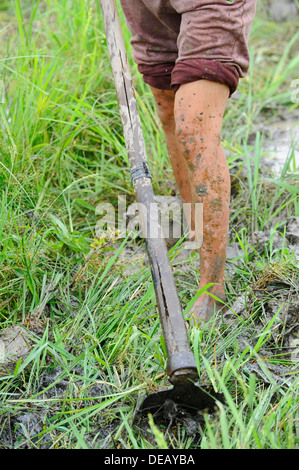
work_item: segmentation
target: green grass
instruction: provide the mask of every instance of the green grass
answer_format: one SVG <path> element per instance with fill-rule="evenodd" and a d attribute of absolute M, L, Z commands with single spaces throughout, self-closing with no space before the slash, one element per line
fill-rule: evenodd
<path fill-rule="evenodd" d="M 240 84 L 237 98 L 229 102 L 224 121 L 223 142 L 232 174 L 244 168 L 245 176 L 237 172 L 237 191 L 231 203 L 231 240 L 240 248 L 240 256 L 228 264 L 233 274 L 226 280 L 229 302 L 244 293 L 247 308 L 239 314 L 232 312 L 232 323 L 214 322 L 208 330 L 190 329 L 189 335 L 203 383 L 211 382 L 227 399 L 215 417 L 204 416 L 200 442 L 189 436 L 182 425 L 172 435 L 157 426 L 153 417 L 146 432 L 133 423 L 134 408 L 143 393 L 166 386 L 166 357 L 149 266 L 127 276 L 120 256 L 128 244 L 134 245 L 143 254 L 143 240 L 106 240 L 96 244 L 97 205 L 105 201 L 117 206 L 117 195 L 126 195 L 128 205 L 134 200 L 123 136 L 102 22 L 97 2 L 89 0 L 57 0 L 36 2 L 15 0 L 3 3 L 0 9 L 0 79 L 4 81 L 6 102 L 0 105 L 0 330 L 22 322 L 32 341 L 31 353 L 0 379 L 0 448 L 10 447 L 8 428 L 19 438 L 14 441 L 14 447 L 49 448 L 210 448 L 295 448 L 298 444 L 298 402 L 298 379 L 295 361 L 291 360 L 277 332 L 284 328 L 279 309 L 271 320 L 266 315 L 267 302 L 275 295 L 268 288 L 270 281 L 287 284 L 298 297 L 298 264 L 284 243 L 278 249 L 274 243 L 275 236 L 283 240 L 287 218 L 299 214 L 298 189 L 298 171 L 293 167 L 294 149 L 292 145 L 280 175 L 264 175 L 261 169 L 265 137 L 260 129 L 260 120 L 271 119 L 283 111 L 287 115 L 299 107 L 291 101 L 290 83 L 298 71 L 298 21 L 278 25 L 268 21 L 261 6 L 252 31 L 250 73 Z M 129 55 L 156 194 L 171 194 L 172 175 L 160 126 L 149 89 L 143 83 Z M 196 293 L 199 276 L 195 261 L 192 276 L 182 273 L 176 262 L 177 247 L 170 253 L 183 308 L 187 309 Z M 269 241 L 260 250 L 252 241 L 253 232 L 269 230 Z M 285 382 L 274 381 L 271 364 L 287 368 Z M 38 415 L 40 425 L 30 430 L 19 417 Z M 258 365 L 265 378 L 253 373 L 252 364 Z M 127 47 L 130 52 L 128 31 L 124 28 Z"/>

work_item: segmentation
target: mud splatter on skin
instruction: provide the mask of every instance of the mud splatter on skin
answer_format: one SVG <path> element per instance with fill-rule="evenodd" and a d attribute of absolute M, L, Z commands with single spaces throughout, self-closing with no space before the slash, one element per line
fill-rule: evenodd
<path fill-rule="evenodd" d="M 223 186 L 224 180 L 222 177 L 218 176 L 216 180 L 212 180 L 210 183 L 211 185 L 211 189 L 216 192 L 219 193 L 221 190 Z"/>
<path fill-rule="evenodd" d="M 191 172 L 194 172 L 197 168 L 194 164 L 190 162 L 190 163 L 187 164 L 188 167 Z"/>
<path fill-rule="evenodd" d="M 183 152 L 187 157 L 190 153 L 190 149 L 188 148 L 187 141 L 185 140 L 181 140 L 181 143 L 183 147 Z"/>
<path fill-rule="evenodd" d="M 195 137 L 191 135 L 187 140 L 182 138 L 181 143 L 183 146 L 183 151 L 185 155 L 189 156 L 191 153 L 191 151 L 189 147 L 195 144 L 196 142 L 196 141 Z M 192 163 L 193 163 L 194 166 L 194 162 L 189 162 Z M 187 130 L 187 127 L 186 128 Z M 197 164 L 197 161 L 196 162 Z"/>
<path fill-rule="evenodd" d="M 217 255 L 215 255 L 211 268 L 211 279 L 218 280 L 219 278 L 219 274 L 222 274 L 223 268 L 225 262 L 225 258 L 221 256 Z"/>
<path fill-rule="evenodd" d="M 196 119 L 198 119 L 201 123 L 203 120 L 203 112 L 201 112 L 200 111 L 199 116 L 196 117 Z"/>
<path fill-rule="evenodd" d="M 221 198 L 217 198 L 215 199 L 210 201 L 211 207 L 213 212 L 220 211 L 222 211 L 223 206 L 222 204 L 222 200 Z"/>
<path fill-rule="evenodd" d="M 207 187 L 204 185 L 200 184 L 195 187 L 195 191 L 197 195 L 203 197 L 207 195 Z"/>

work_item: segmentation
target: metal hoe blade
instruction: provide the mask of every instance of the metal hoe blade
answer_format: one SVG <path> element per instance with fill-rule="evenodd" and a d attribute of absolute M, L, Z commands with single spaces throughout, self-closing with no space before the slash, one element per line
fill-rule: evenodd
<path fill-rule="evenodd" d="M 138 414 L 159 413 L 163 413 L 164 409 L 169 405 L 169 402 L 173 402 L 178 407 L 192 415 L 198 414 L 198 412 L 203 411 L 214 412 L 216 407 L 216 400 L 223 402 L 223 398 L 221 394 L 215 392 L 212 386 L 198 386 L 189 381 L 185 383 L 175 385 L 172 388 L 149 394 L 144 400 L 138 410 Z"/>

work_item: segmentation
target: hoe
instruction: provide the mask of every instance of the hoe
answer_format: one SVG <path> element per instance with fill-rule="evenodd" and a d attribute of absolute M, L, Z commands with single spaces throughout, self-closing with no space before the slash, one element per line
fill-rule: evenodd
<path fill-rule="evenodd" d="M 99 0 L 105 27 L 108 48 L 117 96 L 130 168 L 130 173 L 135 195 L 139 208 L 139 219 L 146 242 L 162 331 L 166 347 L 168 380 L 173 386 L 169 389 L 151 393 L 145 397 L 139 409 L 140 414 L 159 412 L 170 401 L 192 414 L 205 410 L 214 410 L 217 400 L 222 401 L 220 394 L 216 393 L 211 386 L 200 386 L 195 358 L 189 345 L 186 327 L 170 263 L 166 244 L 159 221 L 158 207 L 155 201 L 150 172 L 147 162 L 145 145 L 126 52 L 125 45 L 115 0 Z"/>

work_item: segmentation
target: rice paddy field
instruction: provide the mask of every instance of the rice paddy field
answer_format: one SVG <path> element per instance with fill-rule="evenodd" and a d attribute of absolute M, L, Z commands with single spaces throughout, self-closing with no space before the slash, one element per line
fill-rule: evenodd
<path fill-rule="evenodd" d="M 203 328 L 189 325 L 188 336 L 197 364 L 202 384 L 211 384 L 225 398 L 214 413 L 202 413 L 196 421 L 172 412 L 159 422 L 154 414 L 135 420 L 137 405 L 145 394 L 169 387 L 166 372 L 166 353 L 144 239 L 138 235 L 121 237 L 118 231 L 98 234 L 102 203 L 115 207 L 117 219 L 121 213 L 120 196 L 128 209 L 135 201 L 99 2 L 90 0 L 1 0 L 0 10 L 0 449 L 165 449 L 171 450 L 232 449 L 297 449 L 299 441 L 298 384 L 299 332 L 298 324 L 299 304 L 299 146 L 299 14 L 280 22 L 269 17 L 268 1 L 260 0 L 250 39 L 251 66 L 248 76 L 240 81 L 238 90 L 229 101 L 224 118 L 222 142 L 229 164 L 232 184 L 230 234 L 225 277 L 229 314 L 216 316 Z M 172 198 L 177 196 L 163 134 L 150 90 L 143 82 L 132 60 L 128 32 L 119 9 L 139 108 L 155 194 Z M 183 311 L 187 314 L 196 297 L 200 277 L 198 253 L 182 256 L 182 244 L 179 240 L 168 250 Z"/>

